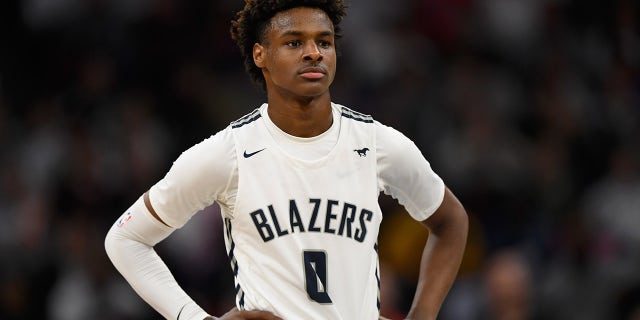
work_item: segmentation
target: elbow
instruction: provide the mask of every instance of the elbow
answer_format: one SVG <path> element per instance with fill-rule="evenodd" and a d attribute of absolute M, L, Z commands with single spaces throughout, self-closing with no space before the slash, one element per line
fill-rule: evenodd
<path fill-rule="evenodd" d="M 116 253 L 118 242 L 114 231 L 112 227 L 107 233 L 104 240 L 104 248 L 107 255 L 112 262 L 114 261 L 114 257 Z"/>
<path fill-rule="evenodd" d="M 127 255 L 126 248 L 131 247 L 130 240 L 121 228 L 119 228 L 114 225 L 110 229 L 106 235 L 104 241 L 104 248 L 107 256 L 114 266 L 118 269 L 119 262 Z"/>

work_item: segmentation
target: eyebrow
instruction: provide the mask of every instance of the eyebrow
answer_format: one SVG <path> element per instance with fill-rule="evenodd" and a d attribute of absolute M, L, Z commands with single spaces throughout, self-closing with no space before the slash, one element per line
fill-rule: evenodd
<path fill-rule="evenodd" d="M 280 34 L 281 37 L 288 36 L 299 36 L 303 35 L 303 31 L 289 30 L 287 31 L 285 31 Z M 319 33 L 319 36 L 332 36 L 335 34 L 331 31 L 323 31 Z"/>

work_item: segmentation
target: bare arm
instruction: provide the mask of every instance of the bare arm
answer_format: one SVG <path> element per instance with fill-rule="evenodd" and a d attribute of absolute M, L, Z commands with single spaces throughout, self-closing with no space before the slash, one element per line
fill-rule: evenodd
<path fill-rule="evenodd" d="M 466 244 L 468 229 L 468 219 L 465 209 L 449 189 L 445 187 L 445 195 L 442 203 L 433 215 L 421 223 L 431 232 L 423 252 L 418 283 L 412 306 L 406 319 L 419 320 L 435 320 L 442 304 L 458 272 Z"/>

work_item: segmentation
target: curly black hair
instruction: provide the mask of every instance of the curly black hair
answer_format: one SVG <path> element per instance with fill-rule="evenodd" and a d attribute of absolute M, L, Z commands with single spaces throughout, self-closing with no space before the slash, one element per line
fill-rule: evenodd
<path fill-rule="evenodd" d="M 342 0 L 245 0 L 245 7 L 236 14 L 236 19 L 231 21 L 231 37 L 240 49 L 245 68 L 252 80 L 264 90 L 266 87 L 265 81 L 261 69 L 254 64 L 253 57 L 253 44 L 261 42 L 268 26 L 271 18 L 280 12 L 297 7 L 307 7 L 318 8 L 324 11 L 332 22 L 334 26 L 335 40 L 341 37 L 339 25 L 342 19 L 346 14 L 346 6 Z"/>

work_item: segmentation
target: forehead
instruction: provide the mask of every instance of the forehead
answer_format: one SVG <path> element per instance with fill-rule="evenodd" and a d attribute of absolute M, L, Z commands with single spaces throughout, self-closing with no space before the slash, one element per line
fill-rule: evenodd
<path fill-rule="evenodd" d="M 279 34 L 290 31 L 298 31 L 302 32 L 307 31 L 315 31 L 324 32 L 329 31 L 333 32 L 333 23 L 324 11 L 318 8 L 302 7 L 297 7 L 277 13 L 270 21 L 270 31 L 274 31 Z"/>

